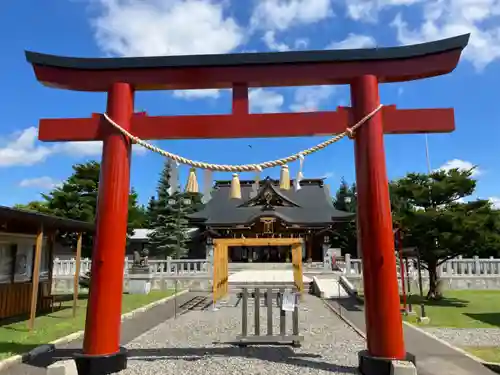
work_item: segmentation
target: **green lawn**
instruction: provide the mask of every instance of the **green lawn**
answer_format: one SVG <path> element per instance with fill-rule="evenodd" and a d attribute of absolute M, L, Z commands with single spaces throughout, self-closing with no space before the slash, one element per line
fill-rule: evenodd
<path fill-rule="evenodd" d="M 412 302 L 414 312 L 415 310 L 420 316 L 420 308 L 419 304 L 424 303 L 426 314 L 431 320 L 428 326 L 441 327 L 468 328 L 496 328 L 500 327 L 500 291 L 494 290 L 454 290 L 452 291 L 446 291 L 442 300 L 438 301 L 428 301 L 417 296 L 413 296 L 408 300 Z M 414 323 L 414 319 L 409 318 L 410 323 Z"/>
<path fill-rule="evenodd" d="M 10 324 L 0 325 L 0 360 L 10 356 L 27 352 L 35 347 L 55 340 L 70 334 L 84 329 L 85 317 L 87 301 L 86 296 L 82 296 L 78 303 L 77 315 L 74 319 L 72 315 L 72 301 L 62 302 L 62 309 L 46 315 L 38 316 L 35 321 L 35 329 L 30 333 L 28 329 L 27 321 L 22 321 Z M 166 297 L 173 294 L 173 291 L 153 291 L 147 295 L 123 295 L 122 312 L 126 313 L 143 306 Z"/>
<path fill-rule="evenodd" d="M 462 349 L 464 349 L 470 353 L 484 360 L 484 361 L 496 363 L 500 363 L 500 348 L 498 347 L 466 347 Z"/>

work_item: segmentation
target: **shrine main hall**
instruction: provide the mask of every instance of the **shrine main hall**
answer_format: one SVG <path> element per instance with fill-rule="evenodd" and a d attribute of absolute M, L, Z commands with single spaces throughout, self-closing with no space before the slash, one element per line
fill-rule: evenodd
<path fill-rule="evenodd" d="M 216 181 L 212 193 L 211 199 L 202 210 L 189 216 L 191 225 L 199 228 L 200 237 L 209 252 L 214 238 L 304 238 L 302 253 L 304 261 L 323 262 L 325 243 L 329 243 L 336 226 L 355 219 L 355 214 L 338 210 L 334 208 L 330 190 L 323 179 L 305 179 L 300 181 L 300 189 L 295 189 L 292 181 L 290 189 L 281 189 L 279 180 L 274 180 L 268 177 L 259 183 L 258 188 L 253 180 L 241 181 L 241 198 L 231 198 L 231 181 Z M 291 246 L 231 246 L 229 250 L 229 261 L 234 262 L 291 262 Z"/>

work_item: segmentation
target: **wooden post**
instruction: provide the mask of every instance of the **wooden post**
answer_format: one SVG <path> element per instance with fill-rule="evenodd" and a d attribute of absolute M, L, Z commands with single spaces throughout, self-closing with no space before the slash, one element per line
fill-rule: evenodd
<path fill-rule="evenodd" d="M 218 243 L 214 241 L 213 267 L 212 271 L 213 275 L 213 283 L 212 287 L 213 299 L 213 306 L 215 309 L 218 298 L 218 292 L 219 274 L 220 270 L 219 269 L 220 247 Z"/>
<path fill-rule="evenodd" d="M 405 359 L 406 355 L 400 309 L 400 303 L 392 222 L 384 148 L 382 116 L 380 112 L 372 117 L 356 131 L 355 144 L 357 201 L 357 214 L 359 226 L 362 254 L 365 314 L 368 352 L 371 357 L 380 358 Z M 366 75 L 351 80 L 351 98 L 355 122 L 379 106 L 378 78 L 372 75 Z M 363 373 L 364 364 L 359 366 Z"/>
<path fill-rule="evenodd" d="M 77 241 L 76 254 L 76 263 L 74 279 L 73 303 L 73 317 L 76 317 L 77 305 L 78 301 L 79 289 L 79 279 L 81 263 L 82 236 L 82 233 L 78 233 Z"/>
<path fill-rule="evenodd" d="M 313 237 L 314 236 L 310 235 L 306 237 L 306 245 L 307 257 L 307 261 L 308 263 L 312 263 L 312 257 L 313 241 Z"/>
<path fill-rule="evenodd" d="M 302 294 L 304 289 L 303 284 L 303 280 L 302 257 L 302 243 L 294 243 L 292 246 L 292 260 L 293 270 L 294 282 L 297 289 Z"/>
<path fill-rule="evenodd" d="M 126 245 L 128 205 L 130 186 L 130 173 L 131 141 L 107 123 L 102 133 L 103 139 L 103 149 L 99 185 L 96 224 L 96 231 L 92 256 L 90 287 L 87 309 L 83 347 L 83 356 L 79 356 L 78 363 L 93 369 L 102 366 L 102 361 L 116 372 L 126 369 L 126 351 L 120 348 L 120 333 L 121 323 L 125 249 Z M 116 82 L 109 86 L 107 108 L 107 114 L 125 129 L 129 130 L 133 111 L 134 91 L 130 83 Z"/>
<path fill-rule="evenodd" d="M 40 226 L 37 235 L 36 239 L 35 254 L 34 264 L 32 276 L 32 286 L 31 303 L 29 325 L 29 330 L 32 331 L 34 327 L 34 323 L 36 315 L 37 309 L 38 291 L 40 272 L 40 267 L 42 250 L 43 242 L 43 226 Z"/>

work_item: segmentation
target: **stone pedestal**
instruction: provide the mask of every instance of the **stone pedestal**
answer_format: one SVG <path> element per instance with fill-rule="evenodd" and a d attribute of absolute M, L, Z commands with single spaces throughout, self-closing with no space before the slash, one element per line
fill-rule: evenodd
<path fill-rule="evenodd" d="M 128 290 L 129 294 L 149 294 L 151 290 L 151 285 L 152 275 L 148 267 L 134 267 L 130 270 L 129 279 L 129 285 Z"/>

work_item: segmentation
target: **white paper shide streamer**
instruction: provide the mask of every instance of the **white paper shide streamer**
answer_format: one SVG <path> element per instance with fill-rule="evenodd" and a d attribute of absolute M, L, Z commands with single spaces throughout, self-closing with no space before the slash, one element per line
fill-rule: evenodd
<path fill-rule="evenodd" d="M 203 192 L 202 203 L 204 204 L 208 203 L 211 199 L 212 185 L 213 180 L 212 175 L 213 177 L 213 172 L 210 170 L 204 170 L 203 181 Z"/>
<path fill-rule="evenodd" d="M 261 174 L 262 170 L 260 167 L 256 169 L 255 174 L 254 182 L 252 185 L 251 193 L 250 194 L 250 198 L 254 198 L 258 193 L 261 178 Z"/>
<path fill-rule="evenodd" d="M 170 185 L 169 194 L 173 194 L 177 192 L 179 187 L 179 164 L 178 162 L 168 158 L 168 162 L 170 166 Z"/>
<path fill-rule="evenodd" d="M 299 170 L 298 170 L 294 185 L 296 191 L 300 190 L 301 188 L 300 182 L 304 179 L 303 170 L 304 157 L 303 154 L 299 154 Z"/>

